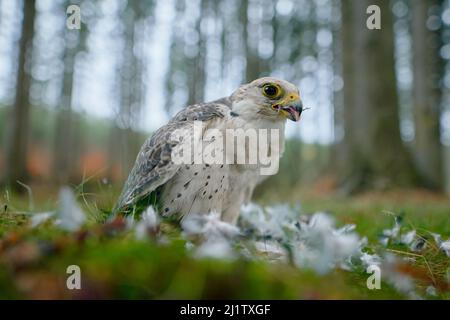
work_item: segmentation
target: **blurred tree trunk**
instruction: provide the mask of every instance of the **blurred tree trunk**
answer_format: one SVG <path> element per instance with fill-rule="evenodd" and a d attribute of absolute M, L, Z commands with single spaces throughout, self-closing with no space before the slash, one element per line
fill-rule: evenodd
<path fill-rule="evenodd" d="M 64 67 L 62 89 L 61 98 L 57 107 L 56 116 L 56 122 L 54 148 L 53 175 L 56 183 L 61 184 L 67 184 L 73 171 L 74 160 L 76 157 L 74 154 L 74 146 L 73 125 L 72 100 L 74 81 L 74 74 L 76 54 L 80 47 L 79 30 L 68 30 L 64 24 L 63 36 L 65 40 L 65 46 L 62 60 Z M 65 6 L 61 7 L 64 11 Z"/>
<path fill-rule="evenodd" d="M 207 0 L 200 0 L 200 12 L 199 17 L 195 23 L 195 30 L 198 36 L 197 47 L 197 54 L 192 58 L 188 58 L 188 63 L 189 69 L 187 73 L 188 85 L 188 100 L 187 104 L 190 105 L 204 101 L 204 90 L 206 78 L 206 69 L 205 71 L 206 63 L 206 37 L 204 33 L 201 29 L 201 22 L 209 15 L 208 4 Z"/>
<path fill-rule="evenodd" d="M 342 9 L 339 2 L 333 2 L 333 16 L 338 16 L 340 9 L 342 14 L 340 19 L 340 23 L 336 20 L 332 22 L 333 47 L 333 72 L 335 80 L 343 77 L 344 67 L 344 62 L 346 72 L 351 66 L 351 57 L 348 50 L 346 56 L 343 55 L 344 40 L 346 46 L 350 46 L 351 26 L 350 21 L 348 16 L 350 12 L 347 7 L 348 3 L 342 4 Z M 344 152 L 346 148 L 345 141 L 343 138 L 344 128 L 344 113 L 346 109 L 344 107 L 344 93 L 346 93 L 348 101 L 352 91 L 348 90 L 351 85 L 343 87 L 343 90 L 333 90 L 333 98 L 334 144 L 332 145 L 331 158 L 335 160 L 329 163 L 332 172 L 338 172 L 343 168 L 345 168 L 346 157 Z M 347 77 L 350 82 L 352 77 Z"/>
<path fill-rule="evenodd" d="M 427 24 L 432 9 L 438 10 L 435 15 L 440 13 L 441 0 L 413 0 L 411 4 L 412 6 L 412 35 L 413 57 L 413 104 L 415 131 L 415 142 L 414 151 L 416 165 L 420 175 L 427 187 L 441 189 L 443 185 L 443 171 L 442 158 L 443 160 L 442 146 L 440 142 L 440 118 L 441 114 L 440 110 L 441 92 L 439 85 L 442 67 L 439 55 L 440 44 L 439 33 L 437 30 L 430 30 Z"/>
<path fill-rule="evenodd" d="M 174 23 L 169 56 L 170 56 L 169 71 L 168 69 L 166 80 L 166 88 L 167 96 L 165 100 L 165 109 L 168 114 L 177 106 L 177 102 L 175 98 L 175 93 L 177 89 L 178 85 L 175 80 L 177 72 L 178 70 L 186 72 L 182 67 L 186 67 L 186 63 L 180 60 L 184 55 L 183 51 L 184 47 L 184 31 L 181 26 L 181 22 L 183 19 L 185 7 L 185 1 L 175 1 L 175 12 Z"/>
<path fill-rule="evenodd" d="M 343 47 L 344 107 L 346 167 L 342 172 L 343 176 L 343 185 L 348 193 L 370 188 L 381 189 L 398 186 L 405 187 L 416 183 L 416 176 L 408 153 L 400 138 L 399 115 L 396 81 L 394 67 L 394 40 L 392 14 L 389 5 L 389 1 L 377 0 L 372 1 L 366 0 L 354 1 L 342 0 L 343 30 Z M 369 30 L 366 26 L 366 8 L 373 3 L 381 8 L 381 30 Z M 351 31 L 347 33 L 350 27 Z"/>
<path fill-rule="evenodd" d="M 253 44 L 253 40 L 252 37 L 257 37 L 259 36 L 251 33 L 251 27 L 248 18 L 248 12 L 249 0 L 242 0 L 239 12 L 240 16 L 240 23 L 242 27 L 243 36 L 244 52 L 246 61 L 245 78 L 245 82 L 250 82 L 258 78 L 260 73 L 259 66 L 259 61 L 257 53 L 251 43 Z"/>
<path fill-rule="evenodd" d="M 353 111 L 355 110 L 354 87 L 355 68 L 353 59 L 355 55 L 353 41 L 355 28 L 353 27 L 354 21 L 352 4 L 350 0 L 341 0 L 341 22 L 342 24 L 340 36 L 341 44 L 342 76 L 344 81 L 343 94 L 343 107 L 341 121 L 345 134 L 337 152 L 338 165 L 340 170 L 342 176 L 339 178 L 345 180 L 351 173 L 350 169 L 352 158 L 351 154 L 353 146 L 356 142 L 354 141 L 353 132 L 355 131 L 354 126 Z M 347 181 L 343 181 L 347 184 L 345 187 L 350 189 L 352 188 Z"/>
<path fill-rule="evenodd" d="M 120 87 L 120 106 L 111 130 L 109 152 L 110 166 L 109 177 L 112 179 L 124 179 L 130 171 L 140 147 L 140 141 L 136 126 L 139 121 L 142 108 L 144 93 L 144 70 L 142 47 L 144 41 L 142 32 L 145 28 L 146 20 L 145 22 L 146 12 L 153 7 L 153 2 L 143 3 L 145 2 L 131 1 L 122 14 L 124 48 L 120 69 L 119 89 Z"/>
<path fill-rule="evenodd" d="M 449 146 L 445 146 L 443 147 L 444 157 L 444 182 L 445 182 L 444 189 L 446 194 L 450 197 L 450 148 Z"/>
<path fill-rule="evenodd" d="M 114 122 L 111 129 L 110 142 L 110 171 L 109 175 L 111 179 L 125 179 L 130 167 L 131 158 L 132 130 L 130 127 L 133 121 L 133 114 L 135 103 L 134 77 L 139 70 L 135 70 L 136 64 L 134 61 L 135 57 L 134 51 L 135 43 L 135 20 L 136 14 L 133 7 L 128 5 L 122 15 L 124 50 L 123 48 L 122 59 L 120 67 L 120 76 L 118 85 L 120 89 L 120 105 Z"/>
<path fill-rule="evenodd" d="M 53 162 L 54 182 L 61 185 L 69 183 L 70 179 L 75 175 L 76 171 L 77 159 L 80 159 L 80 133 L 79 122 L 76 115 L 73 111 L 73 95 L 76 58 L 77 54 L 86 49 L 86 39 L 88 31 L 86 27 L 83 27 L 79 30 L 71 30 L 67 28 L 64 20 L 62 27 L 62 36 L 65 41 L 65 46 L 62 58 L 64 68 L 61 97 L 56 112 L 56 118 L 53 154 L 54 158 Z M 66 9 L 70 4 L 75 4 L 80 5 L 80 0 L 64 1 L 61 7 L 63 13 Z"/>
<path fill-rule="evenodd" d="M 31 82 L 31 77 L 32 43 L 34 31 L 34 25 L 36 10 L 34 0 L 24 0 L 23 7 L 22 33 L 19 45 L 18 69 L 16 85 L 15 102 L 11 110 L 8 126 L 6 146 L 6 159 L 4 176 L 5 182 L 17 188 L 19 186 L 14 182 L 19 181 L 24 182 L 28 179 L 27 164 L 27 153 L 29 129 L 29 116 L 30 110 L 29 93 Z"/>
<path fill-rule="evenodd" d="M 72 97 L 73 75 L 73 63 L 67 61 L 75 58 L 73 53 L 66 52 L 64 59 L 64 64 L 63 87 L 62 98 L 56 114 L 56 122 L 54 148 L 53 157 L 54 155 L 53 170 L 53 175 L 56 183 L 61 184 L 67 184 L 72 171 L 72 167 L 74 156 L 71 149 L 73 140 L 72 131 Z M 65 49 L 68 51 L 73 51 L 73 49 Z"/>

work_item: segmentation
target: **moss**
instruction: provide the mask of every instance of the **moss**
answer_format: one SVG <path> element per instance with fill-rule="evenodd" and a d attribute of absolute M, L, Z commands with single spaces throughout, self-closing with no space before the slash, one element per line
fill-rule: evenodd
<path fill-rule="evenodd" d="M 325 275 L 283 264 L 272 264 L 260 261 L 221 261 L 208 259 L 198 260 L 187 254 L 184 241 L 180 237 L 179 229 L 171 223 L 165 221 L 161 227 L 167 238 L 172 239 L 168 244 L 157 244 L 152 241 L 137 241 L 131 232 L 110 232 L 92 218 L 84 230 L 72 234 L 64 232 L 47 224 L 29 230 L 26 215 L 1 213 L 0 221 L 0 298 L 71 298 L 180 299 L 220 298 L 227 299 L 401 299 L 405 298 L 384 281 L 381 290 L 369 290 L 366 286 L 367 275 L 363 269 L 353 272 L 337 270 Z M 378 250 L 377 239 L 383 229 L 392 227 L 393 218 L 390 212 L 404 212 L 404 226 L 413 226 L 421 235 L 433 230 L 448 238 L 449 228 L 447 202 L 434 200 L 421 201 L 421 206 L 411 200 L 394 201 L 389 198 L 369 198 L 347 199 L 329 198 L 304 200 L 302 212 L 327 211 L 332 212 L 340 223 L 355 223 L 359 234 L 368 236 L 374 250 Z M 449 299 L 446 279 L 449 259 L 442 252 L 431 246 L 415 260 L 412 271 L 424 275 L 420 290 L 425 290 L 430 283 L 430 274 L 435 279 L 439 299 Z M 82 269 L 82 290 L 67 290 L 65 286 L 67 266 L 75 264 Z M 408 248 L 392 245 L 390 249 L 408 253 Z M 21 201 L 15 201 L 19 209 Z"/>

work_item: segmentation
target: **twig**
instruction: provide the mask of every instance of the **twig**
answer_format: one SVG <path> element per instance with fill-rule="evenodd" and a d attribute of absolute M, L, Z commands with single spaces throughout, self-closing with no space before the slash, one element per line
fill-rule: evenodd
<path fill-rule="evenodd" d="M 387 249 L 387 251 L 388 251 L 400 254 L 413 256 L 423 258 L 427 267 L 431 277 L 434 285 L 436 285 L 436 281 L 434 275 L 430 266 L 425 256 L 418 254 L 411 253 L 409 252 L 392 249 Z"/>
<path fill-rule="evenodd" d="M 27 190 L 29 199 L 29 209 L 30 211 L 34 211 L 34 205 L 32 189 L 27 185 L 26 184 L 21 182 L 18 180 L 16 180 L 16 182 Z"/>

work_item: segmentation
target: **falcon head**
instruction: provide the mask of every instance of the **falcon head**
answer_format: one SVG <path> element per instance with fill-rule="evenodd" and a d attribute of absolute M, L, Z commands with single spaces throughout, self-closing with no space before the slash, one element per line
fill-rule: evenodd
<path fill-rule="evenodd" d="M 241 86 L 231 95 L 232 107 L 232 115 L 239 116 L 248 119 L 257 119 L 262 117 L 274 120 L 282 120 L 289 119 L 293 121 L 299 121 L 301 114 L 304 109 L 300 97 L 298 88 L 294 85 L 284 80 L 271 77 L 263 77 Z"/>

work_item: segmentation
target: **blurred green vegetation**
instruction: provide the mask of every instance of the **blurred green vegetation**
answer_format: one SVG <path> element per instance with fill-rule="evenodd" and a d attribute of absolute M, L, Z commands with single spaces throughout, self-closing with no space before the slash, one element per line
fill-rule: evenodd
<path fill-rule="evenodd" d="M 61 298 L 134 298 L 159 299 L 163 298 L 210 299 L 291 299 L 402 298 L 392 288 L 387 287 L 380 291 L 371 291 L 365 288 L 366 275 L 362 272 L 356 275 L 343 271 L 335 271 L 325 276 L 319 276 L 310 270 L 299 270 L 291 266 L 283 265 L 272 265 L 260 262 L 235 261 L 196 260 L 186 254 L 183 241 L 164 246 L 158 246 L 150 242 L 140 242 L 128 237 L 97 239 L 88 239 L 81 245 L 73 236 L 56 233 L 51 243 L 44 233 L 35 232 L 27 237 L 12 256 L 12 261 L 3 261 L 0 265 L 1 298 L 40 298 L 44 297 Z M 66 267 L 72 264 L 79 265 L 83 271 L 83 289 L 77 293 L 65 289 Z M 44 260 L 22 257 L 18 257 L 20 251 L 30 254 L 37 238 L 40 244 L 45 245 L 55 251 Z M 21 267 L 14 270 L 18 263 Z"/>
<path fill-rule="evenodd" d="M 226 261 L 208 259 L 198 260 L 187 253 L 184 240 L 179 236 L 179 231 L 164 232 L 172 240 L 166 244 L 158 244 L 153 240 L 138 241 L 132 232 L 119 232 L 120 225 L 106 227 L 99 222 L 104 220 L 99 210 L 108 206 L 111 191 L 106 189 L 107 195 L 98 194 L 86 200 L 79 193 L 79 201 L 87 212 L 91 212 L 89 225 L 76 233 L 66 233 L 46 223 L 34 229 L 29 228 L 28 198 L 11 195 L 7 212 L 2 210 L 0 220 L 0 298 L 89 298 L 198 299 L 202 298 L 243 299 L 402 299 L 407 298 L 383 281 L 381 290 L 369 290 L 366 286 L 367 275 L 363 269 L 353 271 L 335 270 L 325 276 L 318 275 L 312 271 L 284 264 L 242 260 Z M 340 199 L 336 197 L 317 198 L 309 197 L 302 202 L 302 212 L 329 211 L 335 216 L 339 225 L 355 223 L 357 233 L 369 238 L 369 245 L 375 252 L 380 246 L 377 240 L 383 229 L 392 227 L 394 214 L 403 214 L 407 226 L 424 235 L 429 231 L 441 234 L 445 240 L 450 232 L 448 217 L 449 200 L 417 193 L 414 199 L 406 200 L 399 194 L 383 195 L 371 194 L 351 199 Z M 439 294 L 433 298 L 450 299 L 450 292 L 445 279 L 449 264 L 448 257 L 431 247 L 423 252 L 414 264 L 414 272 L 432 274 Z M 78 264 L 82 271 L 82 290 L 67 291 L 65 284 L 67 265 Z M 51 202 L 40 203 L 38 200 L 35 204 L 37 211 L 51 209 Z M 396 245 L 391 245 L 387 248 L 408 254 L 408 248 Z M 418 284 L 424 291 L 431 282 L 427 278 Z M 296 201 L 288 196 L 283 201 Z M 162 229 L 167 231 L 169 226 L 163 224 Z M 97 211 L 97 215 L 92 215 L 92 211 Z M 95 206 L 92 199 L 96 199 Z"/>

